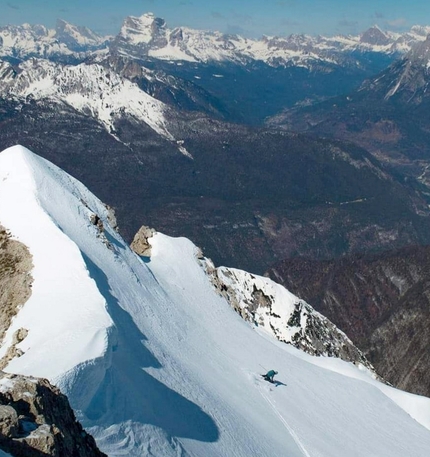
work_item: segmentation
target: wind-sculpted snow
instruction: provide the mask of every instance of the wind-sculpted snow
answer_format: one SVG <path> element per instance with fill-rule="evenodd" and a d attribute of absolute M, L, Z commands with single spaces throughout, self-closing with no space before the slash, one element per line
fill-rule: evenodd
<path fill-rule="evenodd" d="M 20 241 L 27 245 L 34 259 L 33 292 L 12 323 L 0 350 L 0 356 L 9 346 L 13 332 L 18 328 L 27 328 L 28 334 L 19 345 L 24 354 L 9 364 L 6 371 L 49 377 L 68 395 L 78 417 L 95 437 L 99 447 L 110 456 L 270 456 L 367 457 L 371 455 L 398 457 L 424 457 L 430 446 L 430 400 L 402 393 L 375 381 L 369 373 L 339 359 L 311 356 L 278 341 L 263 330 L 251 328 L 216 291 L 197 259 L 198 249 L 186 238 L 174 239 L 158 233 L 151 237 L 151 259 L 137 257 L 109 224 L 107 209 L 89 190 L 58 168 L 21 147 L 15 147 L 0 153 L 0 222 Z M 277 386 L 263 381 L 259 373 L 270 368 L 279 370 Z"/>

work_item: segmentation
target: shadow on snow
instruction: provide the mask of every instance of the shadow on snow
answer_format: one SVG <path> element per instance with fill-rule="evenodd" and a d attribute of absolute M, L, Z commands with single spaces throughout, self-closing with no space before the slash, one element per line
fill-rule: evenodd
<path fill-rule="evenodd" d="M 128 312 L 121 308 L 116 298 L 111 294 L 108 279 L 102 270 L 95 265 L 88 257 L 83 254 L 84 259 L 91 276 L 96 282 L 107 303 L 109 313 L 116 326 L 118 344 L 114 349 L 111 366 L 106 372 L 104 379 L 84 413 L 91 422 L 90 426 L 97 425 L 107 426 L 126 421 L 132 421 L 144 424 L 149 424 L 162 428 L 169 436 L 188 438 L 205 442 L 213 442 L 218 440 L 219 432 L 214 420 L 197 405 L 165 385 L 143 370 L 144 367 L 151 367 L 160 368 L 161 365 L 154 355 L 145 347 L 144 343 L 147 339 L 139 329 Z"/>

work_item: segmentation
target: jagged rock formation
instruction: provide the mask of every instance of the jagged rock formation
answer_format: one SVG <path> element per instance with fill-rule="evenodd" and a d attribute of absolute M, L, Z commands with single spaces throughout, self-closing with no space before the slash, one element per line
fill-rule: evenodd
<path fill-rule="evenodd" d="M 43 456 L 62 457 L 70 456 L 79 457 L 102 457 L 106 455 L 99 451 L 93 438 L 85 432 L 81 425 L 77 421 L 66 397 L 55 387 L 50 384 L 47 380 L 5 373 L 0 371 L 0 448 L 14 456 L 25 457 L 39 457 Z"/>
<path fill-rule="evenodd" d="M 430 267 L 430 247 L 413 247 L 373 256 L 356 256 L 333 261 L 321 262 L 297 259 L 281 262 L 269 271 L 271 277 L 299 295 L 303 299 L 308 301 L 346 333 L 358 347 L 362 350 L 381 376 L 395 386 L 414 393 L 430 396 L 430 381 L 428 374 L 430 367 L 430 355 L 428 349 L 430 345 L 430 281 L 428 275 Z"/>
<path fill-rule="evenodd" d="M 263 328 L 280 340 L 314 356 L 325 356 L 341 358 L 343 360 L 363 365 L 374 372 L 374 368 L 359 349 L 350 341 L 348 337 L 326 318 L 315 310 L 307 303 L 295 296 L 283 287 L 268 278 L 251 274 L 241 270 L 223 267 L 215 268 L 210 260 L 205 259 L 201 261 L 216 289 L 245 320 Z"/>
<path fill-rule="evenodd" d="M 31 294 L 31 288 L 32 280 L 31 271 L 33 267 L 32 262 L 32 257 L 26 246 L 16 240 L 11 239 L 9 234 L 5 228 L 0 225 L 0 345 L 3 338 L 4 334 L 9 327 L 12 319 L 16 314 L 21 306 L 27 301 Z M 3 362 L 0 360 L 0 369 Z"/>
<path fill-rule="evenodd" d="M 130 245 L 131 249 L 135 252 L 140 256 L 150 257 L 151 253 L 151 245 L 149 239 L 155 234 L 155 230 L 146 226 L 142 226 L 136 234 L 131 244 Z"/>

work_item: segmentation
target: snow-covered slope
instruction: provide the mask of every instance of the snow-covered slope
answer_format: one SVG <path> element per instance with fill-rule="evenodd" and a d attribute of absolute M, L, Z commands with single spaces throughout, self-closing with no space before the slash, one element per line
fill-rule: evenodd
<path fill-rule="evenodd" d="M 4 75 L 0 93 L 6 97 L 16 97 L 22 99 L 49 100 L 61 103 L 66 103 L 84 114 L 90 115 L 100 121 L 110 133 L 114 132 L 114 123 L 117 118 L 125 115 L 129 115 L 147 124 L 160 135 L 169 140 L 174 140 L 167 127 L 164 114 L 168 109 L 164 103 L 150 96 L 129 80 L 98 64 L 61 65 L 45 60 L 31 59 L 20 64 L 15 71 L 8 63 L 0 61 L 0 76 Z"/>
<path fill-rule="evenodd" d="M 352 457 L 356 456 L 425 457 L 430 447 L 430 400 L 401 392 L 376 382 L 366 371 L 337 359 L 311 356 L 276 340 L 265 331 L 253 328 L 232 310 L 224 298 L 220 297 L 197 259 L 198 250 L 189 240 L 156 234 L 151 240 L 152 252 L 150 260 L 138 258 L 110 225 L 106 207 L 81 184 L 56 167 L 21 147 L 15 147 L 0 153 L 0 222 L 18 239 L 29 247 L 34 263 L 32 295 L 14 319 L 0 350 L 0 357 L 4 355 L 16 330 L 26 328 L 29 334 L 19 345 L 24 355 L 11 361 L 6 370 L 48 378 L 64 390 L 83 423 L 95 437 L 102 450 L 112 456 L 251 456 L 287 456 Z M 279 371 L 278 385 L 272 385 L 261 380 L 262 367 Z"/>
<path fill-rule="evenodd" d="M 246 320 L 264 329 L 281 341 L 291 345 L 312 355 L 337 357 L 358 365 L 362 364 L 374 373 L 374 369 L 361 352 L 353 344 L 350 339 L 331 322 L 315 310 L 308 304 L 281 286 L 270 279 L 236 269 L 223 267 L 213 268 L 210 261 L 204 261 L 205 268 L 212 277 L 215 286 L 237 312 Z"/>

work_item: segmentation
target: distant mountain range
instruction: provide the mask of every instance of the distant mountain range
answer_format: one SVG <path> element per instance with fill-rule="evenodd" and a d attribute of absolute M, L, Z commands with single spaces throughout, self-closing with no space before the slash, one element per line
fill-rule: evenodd
<path fill-rule="evenodd" d="M 291 35 L 287 37 L 264 37 L 259 40 L 252 40 L 238 36 L 181 27 L 168 29 L 164 20 L 149 13 L 138 17 L 126 17 L 117 36 L 102 37 L 84 27 L 77 27 L 59 19 L 54 30 L 38 25 L 6 26 L 0 28 L 0 58 L 16 64 L 29 58 L 41 58 L 74 65 L 89 60 L 95 63 L 118 57 L 140 62 L 150 71 L 193 83 L 202 91 L 209 93 L 215 106 L 212 114 L 219 113 L 226 120 L 260 125 L 268 116 L 276 114 L 284 108 L 300 103 L 306 104 L 344 93 L 359 85 L 364 79 L 383 69 L 398 56 L 406 52 L 415 44 L 424 40 L 430 28 L 414 26 L 409 32 L 402 34 L 383 32 L 375 26 L 359 36 L 314 37 L 306 35 Z M 258 91 L 249 89 L 259 87 Z"/>
<path fill-rule="evenodd" d="M 430 94 L 428 90 L 430 83 L 430 39 L 428 38 L 415 46 L 407 53 L 377 75 L 364 81 L 359 88 L 346 94 L 312 106 L 289 108 L 269 120 L 268 124 L 274 127 L 295 131 L 306 132 L 351 141 L 365 148 L 390 167 L 416 180 L 417 187 L 424 186 L 423 192 L 428 195 L 430 182 L 428 171 L 430 160 Z"/>
<path fill-rule="evenodd" d="M 52 58 L 60 56 L 82 58 L 90 51 L 110 49 L 124 56 L 136 58 L 151 58 L 169 61 L 184 61 L 193 62 L 226 61 L 238 63 L 248 63 L 252 61 L 261 61 L 273 66 L 291 65 L 308 67 L 323 62 L 342 66 L 346 56 L 355 52 L 366 53 L 370 52 L 391 54 L 407 52 L 416 43 L 424 40 L 430 31 L 430 27 L 414 26 L 406 33 L 384 32 L 375 25 L 358 36 L 337 36 L 331 37 L 303 35 L 290 35 L 286 37 L 272 37 L 264 36 L 258 40 L 215 32 L 179 27 L 170 30 L 163 19 L 148 13 L 138 17 L 129 16 L 125 19 L 119 33 L 112 37 L 102 37 L 85 27 L 76 26 L 59 19 L 54 30 L 40 25 L 4 26 L 0 28 L 0 57 L 23 59 L 30 57 Z M 350 64 L 355 64 L 351 55 Z"/>
<path fill-rule="evenodd" d="M 58 20 L 55 29 L 49 29 L 42 25 L 35 25 L 25 24 L 17 26 L 8 26 L 0 27 L 0 56 L 19 60 L 31 57 L 48 58 L 83 59 L 87 53 L 105 47 L 110 39 L 101 37 L 86 27 L 75 26 L 62 20 Z"/>

